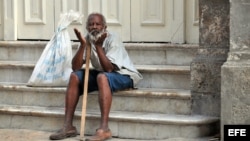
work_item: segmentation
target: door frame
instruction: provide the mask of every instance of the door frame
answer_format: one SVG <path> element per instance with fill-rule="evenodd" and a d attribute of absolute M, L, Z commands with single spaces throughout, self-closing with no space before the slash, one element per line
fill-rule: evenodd
<path fill-rule="evenodd" d="M 2 19 L 1 23 L 0 27 L 1 25 L 0 32 L 2 27 L 2 30 L 3 35 L 2 39 L 7 41 L 8 40 L 17 40 L 17 0 L 1 0 L 2 2 L 2 17 L 3 15 Z"/>

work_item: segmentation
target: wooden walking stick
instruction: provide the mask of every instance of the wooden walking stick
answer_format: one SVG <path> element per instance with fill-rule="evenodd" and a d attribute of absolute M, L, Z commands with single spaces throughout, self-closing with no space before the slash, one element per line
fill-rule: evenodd
<path fill-rule="evenodd" d="M 91 49 L 90 44 L 87 40 L 86 53 L 85 68 L 84 83 L 83 89 L 84 89 L 83 95 L 82 108 L 81 123 L 80 139 L 81 140 L 83 140 L 84 136 L 85 123 L 86 115 L 87 98 L 88 87 L 89 71 L 90 57 Z"/>

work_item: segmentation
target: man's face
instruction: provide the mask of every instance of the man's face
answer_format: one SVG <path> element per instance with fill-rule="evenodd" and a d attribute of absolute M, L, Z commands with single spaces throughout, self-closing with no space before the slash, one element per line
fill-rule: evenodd
<path fill-rule="evenodd" d="M 89 35 L 91 40 L 95 41 L 105 32 L 105 28 L 106 28 L 103 24 L 102 18 L 100 16 L 96 15 L 92 15 L 89 19 L 88 23 L 87 24 L 88 35 Z"/>

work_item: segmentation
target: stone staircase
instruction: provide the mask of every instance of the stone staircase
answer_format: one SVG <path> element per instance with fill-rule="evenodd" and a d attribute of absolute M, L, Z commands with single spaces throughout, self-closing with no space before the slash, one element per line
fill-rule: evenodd
<path fill-rule="evenodd" d="M 116 92 L 113 97 L 113 101 L 110 116 L 110 127 L 114 136 L 122 138 L 147 139 L 153 140 L 180 137 L 185 138 L 196 138 L 209 136 L 216 131 L 216 126 L 219 121 L 218 117 L 212 117 L 200 115 L 191 115 L 191 108 L 190 73 L 190 63 L 195 56 L 198 46 L 186 44 L 184 45 L 149 43 L 125 43 L 126 48 L 138 71 L 141 72 L 144 78 L 139 84 L 139 88 L 135 90 L 123 91 Z M 32 130 L 53 131 L 57 130 L 62 126 L 64 113 L 64 96 L 66 91 L 66 87 L 30 87 L 26 86 L 36 62 L 39 58 L 47 42 L 43 41 L 0 41 L 0 124 L 0 128 L 30 129 Z M 100 114 L 97 99 L 97 92 L 88 95 L 86 122 L 85 131 L 86 135 L 93 134 L 99 123 Z M 74 123 L 80 132 L 81 114 L 81 106 L 82 102 L 80 101 L 77 107 Z M 78 43 L 73 43 L 73 52 L 75 52 Z"/>

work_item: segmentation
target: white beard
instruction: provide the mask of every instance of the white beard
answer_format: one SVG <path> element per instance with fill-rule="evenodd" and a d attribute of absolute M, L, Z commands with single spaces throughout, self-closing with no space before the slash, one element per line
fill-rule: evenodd
<path fill-rule="evenodd" d="M 89 32 L 88 31 L 89 40 L 94 43 L 101 37 L 104 32 L 105 34 L 105 29 L 101 30 L 98 34 L 94 35 L 91 33 L 95 31 Z"/>

